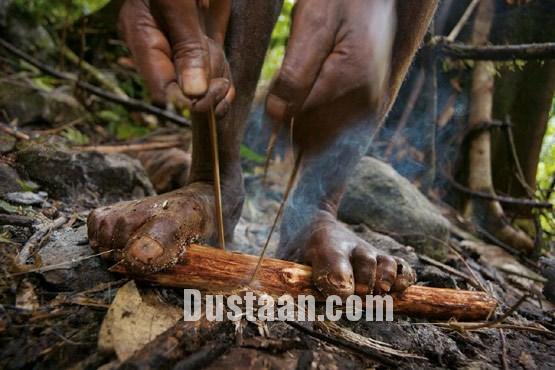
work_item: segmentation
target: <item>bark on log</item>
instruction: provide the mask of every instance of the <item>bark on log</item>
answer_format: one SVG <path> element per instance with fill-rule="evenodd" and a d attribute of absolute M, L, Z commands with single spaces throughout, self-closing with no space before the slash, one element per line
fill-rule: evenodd
<path fill-rule="evenodd" d="M 259 257 L 198 245 L 190 245 L 187 251 L 186 261 L 170 270 L 153 274 L 137 277 L 137 279 L 169 287 L 190 288 L 211 292 L 231 293 L 247 286 L 257 263 Z M 424 287 L 420 286 L 410 286 L 403 294 L 393 294 L 395 313 L 436 319 L 479 320 L 487 318 L 497 305 L 496 301 L 483 292 Z M 253 290 L 276 296 L 288 294 L 294 297 L 301 294 L 314 296 L 318 302 L 326 299 L 312 286 L 311 267 L 288 261 L 266 258 L 262 263 L 255 280 L 250 286 Z M 112 272 L 126 274 L 125 268 L 120 263 L 111 269 Z"/>

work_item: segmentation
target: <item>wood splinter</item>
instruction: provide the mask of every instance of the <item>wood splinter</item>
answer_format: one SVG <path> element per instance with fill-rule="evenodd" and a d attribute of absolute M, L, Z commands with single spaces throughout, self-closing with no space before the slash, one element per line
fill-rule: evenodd
<path fill-rule="evenodd" d="M 251 276 L 257 265 L 258 257 L 194 244 L 188 247 L 185 262 L 165 271 L 138 277 L 137 279 L 169 287 L 184 288 L 193 288 L 210 292 L 231 293 L 248 285 Z M 393 294 L 395 313 L 432 319 L 482 320 L 488 318 L 498 303 L 484 292 L 425 287 L 416 285 L 408 288 L 401 294 Z M 257 279 L 250 286 L 258 291 L 274 296 L 289 294 L 294 297 L 302 294 L 315 296 L 317 301 L 325 301 L 325 297 L 312 286 L 312 269 L 308 266 L 288 261 L 266 258 L 262 262 L 257 274 Z M 125 268 L 121 263 L 111 268 L 111 272 L 127 274 Z"/>

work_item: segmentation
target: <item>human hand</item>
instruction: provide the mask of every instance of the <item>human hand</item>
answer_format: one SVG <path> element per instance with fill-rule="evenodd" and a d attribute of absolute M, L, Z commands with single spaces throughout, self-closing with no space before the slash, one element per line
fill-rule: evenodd
<path fill-rule="evenodd" d="M 295 130 L 309 129 L 315 125 L 321 125 L 323 121 L 315 118 L 318 114 L 311 114 L 322 110 L 330 112 L 335 116 L 335 127 L 348 123 L 349 119 L 342 119 L 344 114 L 349 116 L 366 114 L 379 108 L 384 96 L 389 74 L 396 19 L 394 2 L 389 0 L 330 0 L 323 2 L 319 0 L 298 0 L 294 10 L 290 37 L 282 67 L 268 94 L 266 105 L 267 112 L 275 123 L 289 123 L 292 117 L 304 117 L 295 121 Z M 330 111 L 329 106 L 335 109 Z"/>
<path fill-rule="evenodd" d="M 120 31 L 133 56 L 134 61 L 150 92 L 154 102 L 158 104 L 171 104 L 189 109 L 194 112 L 206 112 L 213 106 L 217 115 L 225 114 L 235 95 L 228 64 L 223 51 L 223 44 L 230 12 L 230 0 L 209 1 L 205 0 L 198 3 L 194 0 L 126 0 L 121 9 L 119 17 L 119 25 Z"/>

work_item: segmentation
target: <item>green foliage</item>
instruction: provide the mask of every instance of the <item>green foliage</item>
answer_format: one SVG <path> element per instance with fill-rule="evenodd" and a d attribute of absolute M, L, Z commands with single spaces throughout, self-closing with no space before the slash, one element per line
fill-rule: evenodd
<path fill-rule="evenodd" d="M 110 0 L 15 0 L 14 4 L 21 13 L 26 15 L 31 21 L 43 23 L 45 21 L 55 27 L 59 27 L 70 24 L 81 17 L 93 13 L 108 3 Z"/>
<path fill-rule="evenodd" d="M 537 182 L 537 186 L 540 190 L 540 197 L 544 197 L 544 192 L 551 188 L 555 175 L 555 101 L 554 101 L 547 130 L 543 142 L 542 149 L 540 155 L 540 161 L 538 166 L 536 178 Z M 541 218 L 541 221 L 543 229 L 554 234 L 555 230 L 555 214 L 551 212 L 549 213 L 544 213 Z M 555 205 L 555 189 L 547 201 L 551 201 Z"/>
<path fill-rule="evenodd" d="M 253 151 L 253 150 L 242 144 L 241 143 L 240 150 L 240 154 L 241 158 L 249 161 L 254 163 L 255 164 L 263 164 L 265 161 L 265 157 Z"/>
<path fill-rule="evenodd" d="M 70 128 L 65 129 L 62 134 L 62 136 L 66 138 L 71 144 L 78 145 L 85 145 L 89 143 L 89 138 L 78 130 L 74 128 L 70 127 Z"/>
<path fill-rule="evenodd" d="M 113 106 L 108 110 L 103 110 L 97 113 L 98 118 L 107 123 L 110 134 L 116 137 L 117 140 L 128 140 L 144 136 L 151 132 L 151 128 L 135 123 L 134 121 L 127 111 L 122 106 Z"/>
<path fill-rule="evenodd" d="M 279 18 L 273 31 L 270 44 L 262 70 L 260 83 L 263 85 L 267 84 L 271 79 L 279 68 L 282 62 L 285 51 L 285 49 L 289 36 L 291 20 L 291 14 L 295 0 L 285 0 Z"/>

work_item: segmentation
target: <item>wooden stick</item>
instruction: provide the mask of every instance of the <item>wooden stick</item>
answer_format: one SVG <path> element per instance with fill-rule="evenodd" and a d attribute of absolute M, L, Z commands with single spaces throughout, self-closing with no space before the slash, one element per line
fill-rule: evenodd
<path fill-rule="evenodd" d="M 79 146 L 75 146 L 72 148 L 82 151 L 91 152 L 91 151 L 109 154 L 118 153 L 140 152 L 145 151 L 164 149 L 179 147 L 183 145 L 183 141 L 177 140 L 172 141 L 164 142 L 151 142 L 132 144 L 108 145 Z"/>
<path fill-rule="evenodd" d="M 216 120 L 213 107 L 211 107 L 209 113 L 209 127 L 211 139 L 212 164 L 215 200 L 215 209 L 218 229 L 219 247 L 225 251 L 225 244 L 224 227 L 222 203 L 221 183 L 220 174 L 220 170 L 218 146 L 218 138 Z"/>
<path fill-rule="evenodd" d="M 258 261 L 258 257 L 194 244 L 187 248 L 186 261 L 170 270 L 136 278 L 164 286 L 182 288 L 193 288 L 210 292 L 231 293 L 247 286 Z M 395 313 L 436 319 L 479 320 L 486 319 L 498 304 L 495 300 L 483 292 L 458 290 L 417 286 L 410 286 L 403 294 L 393 294 Z M 257 274 L 257 279 L 250 286 L 259 291 L 274 296 L 289 294 L 294 297 L 301 294 L 314 296 L 319 301 L 324 301 L 325 297 L 312 286 L 312 269 L 307 266 L 287 261 L 265 258 Z M 125 268 L 121 263 L 111 268 L 112 272 L 126 274 Z"/>
<path fill-rule="evenodd" d="M 440 39 L 437 44 L 443 54 L 448 57 L 455 59 L 467 59 L 472 60 L 495 61 L 526 60 L 544 60 L 555 59 L 555 42 L 528 44 L 506 45 L 486 45 L 476 46 L 453 42 L 454 43 L 445 42 Z"/>
<path fill-rule="evenodd" d="M 265 256 L 266 251 L 276 227 L 279 220 L 283 212 L 290 193 L 294 185 L 300 166 L 302 158 L 302 150 L 298 154 L 284 194 L 277 213 L 275 217 L 271 228 L 268 234 L 266 241 L 260 254 L 258 258 L 259 258 L 254 271 L 250 280 L 249 284 L 255 281 L 256 275 L 260 267 Z"/>

